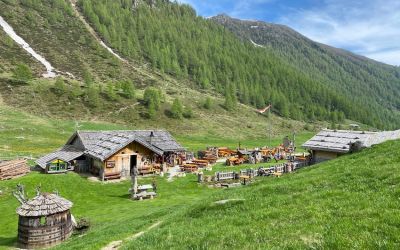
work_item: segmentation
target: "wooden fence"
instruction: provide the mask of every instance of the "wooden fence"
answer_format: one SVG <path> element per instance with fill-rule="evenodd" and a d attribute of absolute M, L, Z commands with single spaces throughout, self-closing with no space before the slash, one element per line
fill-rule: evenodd
<path fill-rule="evenodd" d="M 275 174 L 273 173 L 277 173 L 281 174 L 291 172 L 304 167 L 309 166 L 309 163 L 304 161 L 305 162 L 301 161 L 302 162 L 282 163 L 277 165 L 265 168 L 262 167 L 258 169 L 252 169 L 254 168 L 240 170 L 238 173 L 234 172 L 216 172 L 215 175 L 215 180 L 218 181 L 229 180 L 238 179 L 240 175 L 244 175 L 252 177 L 261 176 L 269 176 Z"/>

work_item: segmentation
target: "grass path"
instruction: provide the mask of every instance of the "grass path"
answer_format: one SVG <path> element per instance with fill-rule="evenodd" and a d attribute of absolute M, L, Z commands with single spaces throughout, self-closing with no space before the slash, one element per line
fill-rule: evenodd
<path fill-rule="evenodd" d="M 114 241 L 110 243 L 105 247 L 102 248 L 102 250 L 108 250 L 119 249 L 124 241 L 128 241 L 136 239 L 140 237 L 146 233 L 147 232 L 161 225 L 162 221 L 158 221 L 150 226 L 144 231 L 141 231 L 132 235 L 133 236 L 128 237 L 123 240 Z"/>

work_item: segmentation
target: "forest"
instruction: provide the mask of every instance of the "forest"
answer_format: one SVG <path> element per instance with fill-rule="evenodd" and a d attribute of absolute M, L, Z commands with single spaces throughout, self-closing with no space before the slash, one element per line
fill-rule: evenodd
<path fill-rule="evenodd" d="M 321 83 L 321 79 L 315 79 L 304 73 L 280 58 L 274 51 L 255 47 L 250 43 L 240 40 L 229 30 L 209 20 L 197 16 L 195 11 L 188 5 L 158 1 L 155 7 L 145 3 L 135 4 L 130 0 L 105 1 L 79 0 L 81 10 L 103 39 L 119 52 L 129 59 L 149 64 L 155 69 L 173 76 L 179 79 L 191 79 L 198 88 L 211 89 L 226 96 L 230 110 L 236 101 L 260 108 L 272 102 L 274 111 L 284 117 L 300 120 L 328 120 L 337 122 L 347 118 L 359 121 L 380 128 L 389 128 L 400 122 L 398 113 L 387 108 L 383 109 L 378 103 L 370 101 L 362 96 L 353 96 L 350 91 L 344 92 Z"/>

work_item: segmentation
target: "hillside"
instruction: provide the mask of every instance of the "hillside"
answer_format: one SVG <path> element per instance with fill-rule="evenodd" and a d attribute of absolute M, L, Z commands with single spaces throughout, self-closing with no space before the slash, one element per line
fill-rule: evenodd
<path fill-rule="evenodd" d="M 263 48 L 267 50 L 271 50 L 282 59 L 321 83 L 351 96 L 352 100 L 361 102 L 375 112 L 379 112 L 378 106 L 383 105 L 387 110 L 381 115 L 390 117 L 398 112 L 400 108 L 400 68 L 384 64 L 352 53 L 344 50 L 335 48 L 315 42 L 286 26 L 258 21 L 245 21 L 232 18 L 226 15 L 220 15 L 210 18 L 215 22 L 222 25 L 234 33 L 241 39 L 247 42 L 249 41 L 256 47 Z"/>
<path fill-rule="evenodd" d="M 165 178 L 157 178 L 159 196 L 152 201 L 134 202 L 129 200 L 127 191 L 130 185 L 129 181 L 107 184 L 92 182 L 74 173 L 59 175 L 44 175 L 35 172 L 16 180 L 1 182 L 0 187 L 3 193 L 0 197 L 1 220 L 3 225 L 0 229 L 0 248 L 13 246 L 16 240 L 17 230 L 17 217 L 15 212 L 18 202 L 11 194 L 17 183 L 25 183 L 29 197 L 33 196 L 35 187 L 40 184 L 43 190 L 58 190 L 60 194 L 74 203 L 72 212 L 77 218 L 84 217 L 89 218 L 92 225 L 89 231 L 82 236 L 76 235 L 54 249 L 100 249 L 113 241 L 126 239 L 141 231 L 146 231 L 143 235 L 134 239 L 123 241 L 122 249 L 186 249 L 190 248 L 225 249 L 237 249 L 294 248 L 298 249 L 321 248 L 338 249 L 351 248 L 374 249 L 378 248 L 397 249 L 399 245 L 400 222 L 398 215 L 399 199 L 398 182 L 400 178 L 399 165 L 399 155 L 400 141 L 391 141 L 356 154 L 345 156 L 335 160 L 285 175 L 280 178 L 261 177 L 254 183 L 246 187 L 222 190 L 196 184 L 196 175 L 189 175 L 168 183 Z M 223 204 L 215 204 L 214 201 L 237 199 Z M 139 183 L 151 183 L 151 178 L 139 179 Z M 162 222 L 157 228 L 148 228 L 156 222 Z M 214 168 L 223 169 L 227 167 L 217 166 Z M 241 167 L 255 167 L 247 165 Z"/>
<path fill-rule="evenodd" d="M 173 216 L 164 224 L 141 237 L 126 244 L 124 249 L 185 249 L 189 248 L 206 249 L 311 249 L 347 249 L 351 248 L 372 249 L 382 248 L 389 249 L 397 249 L 400 245 L 398 234 L 400 230 L 400 222 L 397 212 L 400 205 L 398 183 L 400 177 L 399 166 L 399 151 L 400 141 L 392 141 L 353 155 L 345 156 L 327 163 L 317 165 L 280 178 L 261 179 L 248 187 L 216 192 L 211 196 Z M 215 205 L 215 201 L 231 199 L 234 201 Z"/>
<path fill-rule="evenodd" d="M 331 123 L 343 123 L 346 118 L 380 128 L 392 128 L 399 124 L 397 107 L 396 90 L 383 102 L 377 102 L 375 98 L 369 98 L 372 90 L 366 87 L 362 96 L 351 91 L 353 83 L 347 88 L 332 88 L 332 86 L 342 86 L 341 81 L 325 82 L 326 77 L 315 77 L 309 72 L 300 69 L 292 62 L 285 59 L 274 51 L 256 47 L 249 42 L 243 42 L 232 33 L 213 21 L 198 17 L 191 7 L 163 1 L 154 1 L 150 5 L 143 1 L 100 1 L 82 0 L 77 2 L 77 13 L 72 4 L 77 1 L 44 1 L 0 0 L 2 17 L 13 26 L 16 32 L 60 71 L 72 73 L 76 80 L 66 79 L 66 85 L 82 89 L 71 96 L 63 95 L 67 102 L 54 102 L 58 97 L 36 99 L 31 93 L 37 93 L 36 84 L 28 84 L 10 94 L 8 90 L 0 94 L 11 98 L 3 98 L 7 104 L 28 110 L 29 103 L 36 102 L 37 106 L 32 111 L 40 115 L 81 119 L 92 117 L 99 119 L 109 119 L 105 113 L 117 114 L 113 121 L 140 124 L 147 115 L 146 104 L 140 99 L 145 88 L 152 86 L 160 88 L 165 95 L 166 110 L 160 110 L 153 120 L 167 128 L 182 128 L 190 121 L 178 122 L 168 118 L 168 110 L 173 100 L 178 97 L 200 117 L 208 117 L 210 112 L 199 107 L 209 95 L 215 97 L 217 112 L 242 125 L 243 121 L 235 107 L 237 101 L 248 106 L 261 107 L 273 102 L 273 112 L 282 117 L 310 122 L 317 121 L 327 121 Z M 41 67 L 30 59 L 8 39 L 7 44 L 0 44 L 5 49 L 0 51 L 0 59 L 2 63 L 2 82 L 9 86 L 11 73 L 16 64 L 23 63 L 29 65 L 36 75 L 40 74 Z M 137 90 L 139 101 L 110 98 L 107 92 L 120 92 L 120 82 L 130 82 Z M 120 60 L 101 45 L 101 39 L 125 60 Z M 42 81 L 41 90 L 52 87 L 53 81 Z M 249 123 L 265 123 L 265 119 L 253 118 L 247 119 Z M 200 129 L 195 126 L 189 126 L 192 131 Z M 217 128 L 216 118 L 210 121 Z M 87 82 L 94 83 L 89 90 Z M 47 90 L 41 93 L 46 95 L 52 92 Z M 77 114 L 72 110 L 83 110 Z M 384 70 L 390 76 L 390 70 Z M 386 90 L 392 90 L 384 84 Z M 120 115 L 120 109 L 126 114 Z"/>

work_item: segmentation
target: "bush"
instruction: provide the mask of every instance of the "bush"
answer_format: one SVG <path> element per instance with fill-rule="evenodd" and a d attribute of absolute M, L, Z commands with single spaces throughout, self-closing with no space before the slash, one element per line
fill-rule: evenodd
<path fill-rule="evenodd" d="M 55 82 L 54 87 L 55 93 L 59 95 L 63 95 L 66 91 L 66 87 L 64 81 L 61 77 L 58 77 Z"/>
<path fill-rule="evenodd" d="M 26 64 L 18 64 L 16 68 L 15 68 L 13 72 L 13 76 L 15 79 L 27 81 L 31 80 L 33 77 L 31 70 Z"/>
<path fill-rule="evenodd" d="M 207 109 L 211 109 L 212 107 L 212 101 L 210 97 L 207 97 L 203 105 L 204 108 Z"/>
<path fill-rule="evenodd" d="M 184 117 L 189 119 L 194 117 L 194 114 L 192 108 L 190 106 L 186 106 L 184 110 L 183 115 Z"/>

